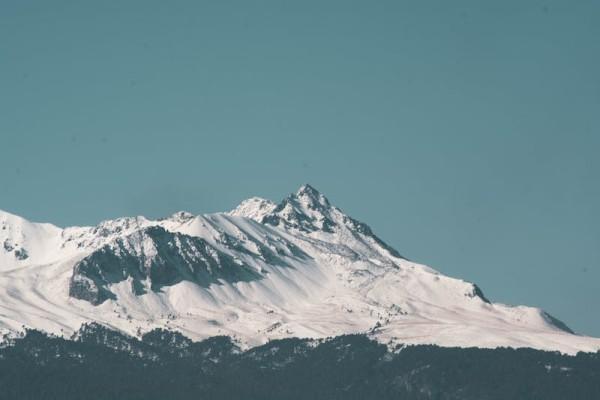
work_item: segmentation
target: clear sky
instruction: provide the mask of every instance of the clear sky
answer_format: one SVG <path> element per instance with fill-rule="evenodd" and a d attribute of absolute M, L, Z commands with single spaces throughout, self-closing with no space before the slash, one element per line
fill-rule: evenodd
<path fill-rule="evenodd" d="M 580 332 L 600 336 L 600 31 L 599 1 L 323 1 L 55 1 L 0 0 L 0 208 L 36 221 L 48 221 L 58 225 L 89 224 L 124 215 L 164 216 L 181 209 L 196 213 L 228 210 L 245 198 L 256 195 L 278 200 L 308 181 L 349 214 L 370 224 L 377 234 L 409 258 L 432 266 L 444 273 L 476 282 L 493 301 L 541 306 Z"/>

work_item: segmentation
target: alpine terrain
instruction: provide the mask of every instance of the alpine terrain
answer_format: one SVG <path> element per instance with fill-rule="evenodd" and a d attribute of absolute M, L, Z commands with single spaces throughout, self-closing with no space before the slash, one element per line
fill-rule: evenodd
<path fill-rule="evenodd" d="M 296 338 L 317 339 L 353 334 L 365 335 L 388 348 L 413 344 L 433 344 L 444 347 L 515 348 L 527 347 L 564 353 L 595 352 L 600 348 L 600 339 L 576 335 L 564 324 L 541 309 L 523 306 L 510 306 L 491 302 L 475 284 L 446 276 L 429 267 L 410 261 L 382 240 L 365 224 L 347 215 L 311 186 L 305 185 L 278 203 L 259 198 L 247 199 L 230 212 L 201 215 L 180 212 L 159 220 L 135 217 L 105 221 L 94 227 L 60 227 L 43 223 L 34 223 L 6 212 L 0 212 L 0 328 L 6 341 L 18 336 L 28 329 L 34 329 L 63 339 L 81 334 L 81 326 L 100 326 L 138 339 L 158 328 L 178 333 L 194 342 L 217 336 L 228 336 L 242 349 L 256 348 L 276 339 Z"/>

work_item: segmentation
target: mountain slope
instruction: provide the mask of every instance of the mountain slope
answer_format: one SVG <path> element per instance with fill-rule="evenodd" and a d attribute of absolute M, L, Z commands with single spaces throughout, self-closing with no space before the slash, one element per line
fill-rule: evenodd
<path fill-rule="evenodd" d="M 325 337 L 351 333 L 365 333 L 382 343 L 427 344 L 468 347 L 531 347 L 572 353 L 600 349 L 600 339 L 575 335 L 561 322 L 537 308 L 490 303 L 475 284 L 445 276 L 430 268 L 407 260 L 376 236 L 369 227 L 345 214 L 314 188 L 305 185 L 278 204 L 259 198 L 248 199 L 231 212 L 196 216 L 183 212 L 155 221 L 140 217 L 106 221 L 95 227 L 74 227 L 62 229 L 46 224 L 35 224 L 3 212 L 0 218 L 0 240 L 10 245 L 0 248 L 0 327 L 9 331 L 20 331 L 23 325 L 56 334 L 71 335 L 83 324 L 92 320 L 137 336 L 158 327 L 176 329 L 194 340 L 220 335 L 233 336 L 243 346 L 254 346 L 275 339 L 290 337 Z M 27 259 L 16 255 L 14 243 L 27 251 Z"/>

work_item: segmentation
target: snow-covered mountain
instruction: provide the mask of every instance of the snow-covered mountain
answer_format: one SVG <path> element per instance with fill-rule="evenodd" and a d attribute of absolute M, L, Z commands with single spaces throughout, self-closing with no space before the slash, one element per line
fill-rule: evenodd
<path fill-rule="evenodd" d="M 426 266 L 409 261 L 375 235 L 367 225 L 349 217 L 311 186 L 305 185 L 278 204 L 259 198 L 246 199 L 234 211 L 196 216 L 182 211 L 160 221 L 137 217 L 106 221 L 94 227 L 71 227 L 63 229 L 49 224 L 34 223 L 0 210 L 0 329 L 14 333 L 28 327 L 70 337 L 85 322 L 94 321 L 136 336 L 158 327 L 175 329 L 194 340 L 219 335 L 230 335 L 246 346 L 254 346 L 275 338 L 296 337 L 320 338 L 350 333 L 364 333 L 384 343 L 429 344 L 468 347 L 529 347 L 573 353 L 600 350 L 600 339 L 575 335 L 561 322 L 540 309 L 491 303 L 475 284 L 445 276 Z"/>

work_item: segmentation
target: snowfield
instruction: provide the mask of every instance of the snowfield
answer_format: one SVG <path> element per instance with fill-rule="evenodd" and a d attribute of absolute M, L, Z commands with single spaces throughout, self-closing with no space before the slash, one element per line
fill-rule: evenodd
<path fill-rule="evenodd" d="M 0 211 L 0 331 L 15 333 L 29 327 L 69 337 L 85 322 L 95 321 L 133 335 L 139 335 L 155 328 L 171 328 L 197 340 L 217 335 L 230 335 L 246 348 L 285 337 L 321 338 L 349 333 L 365 333 L 383 343 L 426 344 L 466 347 L 527 347 L 573 354 L 579 351 L 595 352 L 600 349 L 600 339 L 576 335 L 559 321 L 537 308 L 490 303 L 478 287 L 468 282 L 448 277 L 426 266 L 408 261 L 378 238 L 367 226 L 346 215 L 312 187 L 305 185 L 278 204 L 259 198 L 245 200 L 234 211 L 197 216 L 182 211 L 159 221 L 142 217 L 124 218 L 103 222 L 95 227 L 71 227 L 63 229 L 49 224 L 32 223 L 20 217 Z"/>

